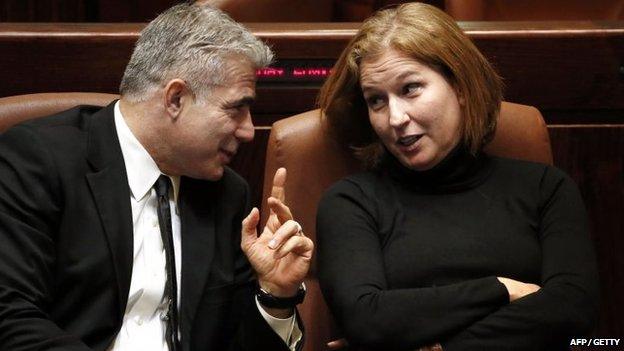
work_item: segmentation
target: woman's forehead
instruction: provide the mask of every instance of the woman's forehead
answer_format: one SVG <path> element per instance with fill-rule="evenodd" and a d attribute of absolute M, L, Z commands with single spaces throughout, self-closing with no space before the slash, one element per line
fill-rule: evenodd
<path fill-rule="evenodd" d="M 383 82 L 390 78 L 395 79 L 400 79 L 410 75 L 422 73 L 430 69 L 427 65 L 405 54 L 393 50 L 386 53 L 370 58 L 365 58 L 360 65 L 360 81 L 364 84 L 374 84 Z"/>

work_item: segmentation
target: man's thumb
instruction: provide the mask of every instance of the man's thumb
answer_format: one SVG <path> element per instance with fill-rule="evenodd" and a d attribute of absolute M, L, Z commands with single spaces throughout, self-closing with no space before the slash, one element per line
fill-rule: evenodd
<path fill-rule="evenodd" d="M 260 220 L 259 211 L 255 206 L 246 218 L 243 219 L 242 224 L 242 237 L 241 239 L 243 243 L 250 240 L 255 240 L 257 237 L 257 226 Z"/>

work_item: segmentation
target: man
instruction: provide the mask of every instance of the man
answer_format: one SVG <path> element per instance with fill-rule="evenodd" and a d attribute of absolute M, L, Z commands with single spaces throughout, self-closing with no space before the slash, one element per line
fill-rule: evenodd
<path fill-rule="evenodd" d="M 301 282 L 308 271 L 313 248 L 283 202 L 284 169 L 277 172 L 272 196 L 268 202 L 273 211 L 261 235 L 257 237 L 258 209 L 249 210 L 247 184 L 226 166 L 241 143 L 252 140 L 254 132 L 249 110 L 255 95 L 255 69 L 267 65 L 273 57 L 269 49 L 249 32 L 222 13 L 207 6 L 180 4 L 163 13 L 143 30 L 121 82 L 121 99 L 102 109 L 84 106 L 14 127 L 0 137 L 0 350 L 292 350 L 301 348 L 301 333 L 293 308 L 302 298 Z"/>

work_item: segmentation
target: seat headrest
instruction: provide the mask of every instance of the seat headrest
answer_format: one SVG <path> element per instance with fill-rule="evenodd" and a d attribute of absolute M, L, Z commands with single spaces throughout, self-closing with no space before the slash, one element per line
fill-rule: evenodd
<path fill-rule="evenodd" d="M 116 94 L 68 92 L 70 93 L 45 93 L 21 95 L 0 98 L 0 132 L 1 132 L 16 124 L 26 120 L 53 114 L 81 105 L 105 106 L 120 96 Z"/>

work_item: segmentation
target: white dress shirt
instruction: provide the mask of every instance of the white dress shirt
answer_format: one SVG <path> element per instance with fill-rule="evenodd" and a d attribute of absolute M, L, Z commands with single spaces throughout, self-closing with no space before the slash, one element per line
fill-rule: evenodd
<path fill-rule="evenodd" d="M 120 331 L 109 348 L 110 351 L 133 350 L 169 351 L 165 338 L 166 322 L 160 317 L 166 315 L 166 305 L 164 297 L 164 291 L 166 280 L 166 259 L 157 214 L 157 198 L 153 185 L 162 173 L 150 155 L 136 138 L 126 123 L 117 102 L 114 108 L 114 119 L 128 178 L 133 225 L 133 266 L 129 294 L 122 325 Z M 170 176 L 173 186 L 173 194 L 170 198 L 171 215 L 177 286 L 178 306 L 180 306 L 181 268 L 181 238 L 180 219 L 177 204 L 180 177 Z M 279 319 L 267 314 L 256 299 L 257 307 L 264 318 L 276 333 L 294 350 L 302 335 L 294 316 L 286 319 Z"/>

